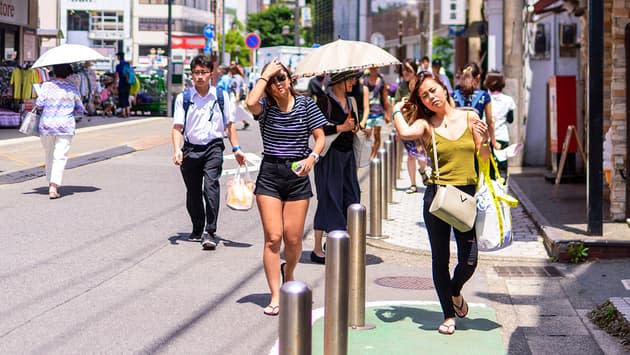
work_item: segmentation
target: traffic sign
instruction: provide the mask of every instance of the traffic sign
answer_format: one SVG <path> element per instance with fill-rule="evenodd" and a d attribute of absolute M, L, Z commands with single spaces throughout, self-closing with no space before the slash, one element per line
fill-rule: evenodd
<path fill-rule="evenodd" d="M 261 40 L 259 35 L 253 32 L 248 34 L 247 34 L 244 40 L 245 44 L 248 48 L 253 50 L 259 48 L 261 44 Z"/>

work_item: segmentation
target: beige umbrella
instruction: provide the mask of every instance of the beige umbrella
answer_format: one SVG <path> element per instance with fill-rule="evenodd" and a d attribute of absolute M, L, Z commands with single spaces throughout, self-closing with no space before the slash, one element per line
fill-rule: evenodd
<path fill-rule="evenodd" d="M 350 70 L 363 69 L 371 67 L 378 67 L 390 65 L 397 65 L 401 62 L 389 53 L 379 47 L 367 42 L 342 40 L 342 38 L 315 49 L 302 59 L 298 65 L 294 74 L 298 76 L 310 76 L 325 73 L 331 73 Z"/>
<path fill-rule="evenodd" d="M 98 60 L 105 60 L 106 58 L 98 52 L 91 48 L 83 45 L 75 44 L 62 44 L 62 45 L 52 48 L 40 56 L 32 66 L 33 68 L 78 62 Z"/>

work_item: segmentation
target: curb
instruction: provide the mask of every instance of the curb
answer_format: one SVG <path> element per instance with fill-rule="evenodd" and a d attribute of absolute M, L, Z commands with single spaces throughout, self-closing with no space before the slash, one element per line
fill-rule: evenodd
<path fill-rule="evenodd" d="M 580 243 L 591 249 L 588 260 L 623 258 L 630 254 L 630 241 L 598 239 L 598 240 L 581 238 L 577 236 L 570 238 L 563 237 L 560 231 L 547 220 L 527 196 L 518 184 L 516 180 L 511 179 L 509 187 L 517 197 L 522 204 L 525 210 L 532 219 L 534 223 L 541 233 L 544 241 L 544 245 L 549 255 L 556 258 L 560 261 L 565 262 L 569 261 L 568 249 L 571 244 Z M 602 250 L 606 250 L 605 254 Z M 615 250 L 615 252 L 610 251 Z"/>

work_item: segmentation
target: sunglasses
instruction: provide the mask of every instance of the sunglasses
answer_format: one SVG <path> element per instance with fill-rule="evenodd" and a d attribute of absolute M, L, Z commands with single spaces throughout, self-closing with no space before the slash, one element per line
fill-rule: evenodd
<path fill-rule="evenodd" d="M 286 74 L 282 73 L 275 76 L 271 79 L 271 81 L 276 83 L 280 83 L 284 82 L 287 78 Z"/>

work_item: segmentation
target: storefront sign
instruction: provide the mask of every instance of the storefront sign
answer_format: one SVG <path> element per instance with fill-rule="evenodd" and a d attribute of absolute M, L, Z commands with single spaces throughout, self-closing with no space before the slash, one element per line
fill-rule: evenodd
<path fill-rule="evenodd" d="M 441 25 L 462 25 L 466 24 L 466 0 L 442 0 L 441 3 L 440 16 L 441 14 Z"/>
<path fill-rule="evenodd" d="M 198 48 L 204 48 L 206 44 L 206 38 L 203 36 L 194 36 L 196 35 L 188 36 L 180 36 L 172 35 L 172 48 L 176 49 L 177 48 L 189 49 Z"/>
<path fill-rule="evenodd" d="M 28 2 L 21 0 L 0 0 L 0 23 L 6 23 L 18 25 L 28 25 Z"/>

